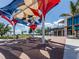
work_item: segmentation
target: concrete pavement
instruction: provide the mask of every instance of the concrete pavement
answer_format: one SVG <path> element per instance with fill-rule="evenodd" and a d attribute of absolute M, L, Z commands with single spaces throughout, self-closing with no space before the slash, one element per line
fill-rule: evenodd
<path fill-rule="evenodd" d="M 69 39 L 64 37 L 56 37 L 56 36 L 45 36 L 46 39 L 51 39 L 53 46 L 55 46 L 56 47 L 56 52 L 55 55 L 56 56 L 55 59 L 79 59 L 79 39 Z M 20 52 L 15 53 L 14 51 L 6 51 L 6 50 L 0 48 L 0 59 L 9 59 L 9 57 L 12 57 L 12 58 L 15 57 L 15 59 L 21 58 L 22 59 L 22 58 L 24 59 L 23 57 L 25 56 L 25 59 L 27 57 L 27 59 L 31 58 L 27 54 L 25 54 L 23 52 L 21 52 L 21 55 Z M 47 57 L 49 58 L 48 52 L 46 52 L 41 50 L 42 52 L 45 52 L 46 55 L 48 55 Z M 20 56 L 18 57 L 18 54 L 20 54 Z M 63 44 L 65 44 L 65 48 Z M 64 50 L 64 54 L 63 54 L 63 50 Z M 41 36 L 38 36 L 41 37 Z M 31 52 L 31 51 L 28 51 Z M 17 54 L 17 53 L 19 53 Z M 12 55 L 10 56 L 10 55 Z M 36 50 L 35 50 L 36 51 Z M 26 52 L 26 51 L 25 51 Z"/>
<path fill-rule="evenodd" d="M 53 50 L 50 49 L 47 51 L 46 50 L 43 50 L 39 48 L 39 49 L 30 49 L 31 48 L 31 46 L 28 46 L 29 44 L 24 46 L 21 46 L 22 49 L 23 50 L 23 52 L 20 52 L 20 50 L 17 50 L 13 48 L 12 49 L 8 47 L 4 47 L 4 46 L 2 46 L 0 47 L 0 52 L 1 54 L 0 54 L 0 57 L 1 59 L 52 59 L 53 57 L 54 59 L 62 59 L 63 58 L 63 51 L 64 51 L 65 38 L 63 37 L 46 36 L 45 38 L 47 39 L 51 39 L 51 41 L 52 43 L 49 43 L 52 47 L 55 47 L 55 48 L 53 48 Z M 31 44 L 32 45 L 32 48 L 34 44 Z M 7 50 L 9 48 L 10 50 Z M 20 47 L 20 45 L 19 46 Z M 30 49 L 30 50 L 29 49 Z"/>
<path fill-rule="evenodd" d="M 64 55 L 63 59 L 79 59 L 79 39 L 66 39 L 65 47 L 64 51 Z"/>

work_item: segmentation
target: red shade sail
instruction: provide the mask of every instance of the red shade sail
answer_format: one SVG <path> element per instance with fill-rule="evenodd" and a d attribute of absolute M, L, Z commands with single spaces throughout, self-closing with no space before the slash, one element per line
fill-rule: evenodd
<path fill-rule="evenodd" d="M 32 30 L 35 30 L 37 26 L 38 25 L 32 24 L 33 25 L 29 26 Z"/>
<path fill-rule="evenodd" d="M 12 21 L 13 25 L 16 25 L 18 22 L 18 20 L 14 19 Z"/>
<path fill-rule="evenodd" d="M 1 15 L 2 18 L 9 22 L 12 26 L 16 25 L 16 24 L 18 21 L 14 19 L 12 20 L 10 20 L 7 16 Z"/>
<path fill-rule="evenodd" d="M 38 4 L 39 8 L 38 6 L 39 10 L 41 10 L 44 16 L 45 16 L 47 12 L 55 6 L 61 1 L 59 0 L 38 0 Z"/>
<path fill-rule="evenodd" d="M 32 8 L 29 9 L 34 13 L 35 16 L 40 16 L 39 12 L 37 12 L 39 11 Z"/>
<path fill-rule="evenodd" d="M 6 20 L 13 26 L 14 25 L 11 20 L 7 17 L 3 15 L 1 15 L 2 18 Z"/>

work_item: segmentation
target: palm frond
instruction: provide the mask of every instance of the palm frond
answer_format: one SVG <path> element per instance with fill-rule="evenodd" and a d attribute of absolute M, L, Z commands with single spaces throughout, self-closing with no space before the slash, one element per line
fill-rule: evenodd
<path fill-rule="evenodd" d="M 76 14 L 79 14 L 79 0 L 78 0 L 75 5 L 76 9 Z"/>
<path fill-rule="evenodd" d="M 77 0 L 76 5 L 75 3 L 75 7 L 79 6 L 79 0 Z"/>
<path fill-rule="evenodd" d="M 60 15 L 60 17 L 64 17 L 71 16 L 70 14 L 66 14 L 64 13 Z"/>
<path fill-rule="evenodd" d="M 71 14 L 74 15 L 75 15 L 76 9 L 75 5 L 71 0 L 70 2 L 70 6 Z"/>

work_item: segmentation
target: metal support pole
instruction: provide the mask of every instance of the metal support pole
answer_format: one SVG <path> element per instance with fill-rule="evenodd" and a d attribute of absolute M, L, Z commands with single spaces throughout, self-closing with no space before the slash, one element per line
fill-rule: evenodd
<path fill-rule="evenodd" d="M 13 28 L 13 38 L 15 41 L 15 26 L 17 25 L 14 25 Z"/>
<path fill-rule="evenodd" d="M 45 19 L 43 15 L 42 16 L 42 44 L 45 44 Z"/>
<path fill-rule="evenodd" d="M 34 39 L 34 31 L 33 29 L 32 36 Z"/>
<path fill-rule="evenodd" d="M 64 36 L 67 37 L 67 31 L 68 33 L 67 28 L 67 16 L 66 19 L 64 21 L 65 26 L 64 31 Z"/>

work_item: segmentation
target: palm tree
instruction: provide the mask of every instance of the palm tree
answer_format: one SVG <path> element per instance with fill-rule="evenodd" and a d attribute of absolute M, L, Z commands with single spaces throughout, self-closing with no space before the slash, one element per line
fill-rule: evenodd
<path fill-rule="evenodd" d="M 78 14 L 79 14 L 78 10 L 79 10 L 77 7 L 78 7 L 79 1 L 79 0 L 75 3 L 77 4 L 74 4 L 71 0 L 70 3 L 70 14 L 64 13 L 59 16 L 65 17 L 69 17 L 67 16 L 72 17 L 72 35 L 74 35 L 74 16 Z"/>
<path fill-rule="evenodd" d="M 7 24 L 5 27 L 5 24 L 1 23 L 0 24 L 0 36 L 2 36 L 6 34 L 7 32 L 11 30 L 11 26 L 10 28 Z"/>
<path fill-rule="evenodd" d="M 78 0 L 76 4 L 76 14 L 79 14 L 79 0 Z"/>

